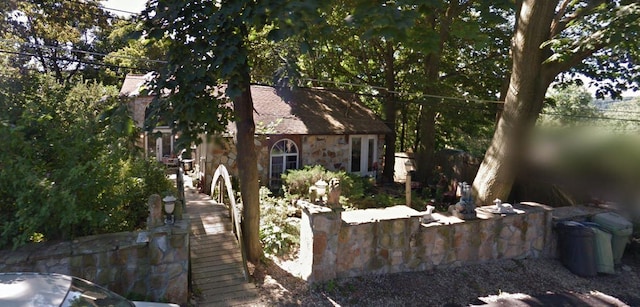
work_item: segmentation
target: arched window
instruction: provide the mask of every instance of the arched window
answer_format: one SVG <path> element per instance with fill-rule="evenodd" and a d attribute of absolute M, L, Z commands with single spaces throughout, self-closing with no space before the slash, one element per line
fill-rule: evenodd
<path fill-rule="evenodd" d="M 281 184 L 281 176 L 286 170 L 298 168 L 298 161 L 299 151 L 294 141 L 287 139 L 282 139 L 274 144 L 270 153 L 270 159 L 271 163 L 270 168 L 270 187 L 279 188 Z"/>

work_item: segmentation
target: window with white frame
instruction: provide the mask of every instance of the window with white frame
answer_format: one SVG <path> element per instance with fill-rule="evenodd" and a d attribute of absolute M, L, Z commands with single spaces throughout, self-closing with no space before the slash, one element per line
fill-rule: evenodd
<path fill-rule="evenodd" d="M 296 144 L 292 140 L 286 139 L 282 139 L 275 143 L 272 148 L 270 154 L 270 159 L 271 163 L 270 168 L 270 185 L 276 188 L 281 185 L 281 175 L 287 170 L 298 168 L 298 164 L 299 152 Z"/>
<path fill-rule="evenodd" d="M 377 169 L 377 135 L 352 135 L 350 138 L 350 171 L 353 173 L 357 173 L 363 176 L 371 176 L 375 177 Z"/>

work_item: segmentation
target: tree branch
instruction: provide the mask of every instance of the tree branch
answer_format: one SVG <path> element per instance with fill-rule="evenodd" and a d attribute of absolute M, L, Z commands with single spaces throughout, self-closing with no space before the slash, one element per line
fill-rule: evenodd
<path fill-rule="evenodd" d="M 573 53 L 567 58 L 560 62 L 558 61 L 553 61 L 543 64 L 543 68 L 556 76 L 556 75 L 573 67 L 574 67 L 590 56 L 599 51 L 610 45 L 610 43 L 605 40 L 591 43 L 584 42 L 572 49 L 580 48 L 577 52 Z M 594 34 L 591 38 L 603 32 L 599 31 Z M 585 45 L 591 45 L 591 48 L 586 48 Z"/>
<path fill-rule="evenodd" d="M 564 16 L 565 13 L 569 4 L 569 3 L 574 0 L 564 0 L 561 4 L 552 21 L 550 33 L 551 38 L 560 32 L 559 28 L 562 16 Z"/>
<path fill-rule="evenodd" d="M 488 56 L 481 59 L 477 61 L 473 62 L 468 65 L 467 65 L 462 69 L 458 69 L 452 72 L 453 73 L 446 74 L 442 76 L 438 79 L 443 80 L 453 77 L 458 76 L 468 71 L 468 68 L 471 68 L 477 65 L 490 60 L 497 58 L 502 55 L 501 53 L 497 52 L 493 52 L 489 54 L 488 55 Z"/>
<path fill-rule="evenodd" d="M 596 7 L 605 2 L 605 0 L 590 0 L 586 7 L 576 9 L 574 13 L 565 17 L 561 19 L 562 15 L 566 12 L 567 7 L 561 8 L 556 15 L 553 21 L 551 26 L 550 37 L 557 35 L 565 29 L 566 29 L 566 25 L 572 21 L 579 19 L 587 15 L 591 14 Z M 561 5 L 568 5 L 571 0 L 567 0 Z"/>

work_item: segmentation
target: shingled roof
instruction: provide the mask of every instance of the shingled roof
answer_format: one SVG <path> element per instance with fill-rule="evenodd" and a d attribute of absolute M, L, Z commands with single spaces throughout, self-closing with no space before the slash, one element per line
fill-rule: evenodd
<path fill-rule="evenodd" d="M 358 94 L 341 92 L 318 88 L 297 88 L 292 90 L 287 88 L 280 88 L 258 85 L 252 85 L 251 90 L 254 107 L 254 119 L 257 124 L 271 127 L 267 133 L 274 134 L 324 135 L 347 134 L 385 134 L 391 131 L 382 120 L 360 102 Z M 233 131 L 234 125 L 230 125 L 229 129 Z"/>
<path fill-rule="evenodd" d="M 255 133 L 311 135 L 365 134 L 385 134 L 391 132 L 385 123 L 368 108 L 362 104 L 357 94 L 321 88 L 279 88 L 261 85 L 251 85 L 251 92 L 254 105 L 254 120 L 258 126 L 268 126 L 268 131 L 259 131 Z M 132 97 L 140 95 L 139 90 L 148 76 L 128 74 L 124 82 L 120 94 L 125 96 Z M 235 124 L 231 123 L 228 127 L 229 132 L 235 132 Z"/>
<path fill-rule="evenodd" d="M 120 96 L 133 97 L 140 95 L 139 91 L 142 89 L 146 82 L 152 78 L 152 74 L 150 73 L 145 75 L 137 74 L 127 74 L 120 91 Z"/>

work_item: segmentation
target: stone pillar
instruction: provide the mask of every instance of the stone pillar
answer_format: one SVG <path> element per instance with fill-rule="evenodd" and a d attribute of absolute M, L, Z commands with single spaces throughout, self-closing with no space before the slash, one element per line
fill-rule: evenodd
<path fill-rule="evenodd" d="M 146 285 L 146 295 L 156 301 L 165 300 L 182 305 L 186 305 L 189 299 L 188 294 L 189 280 L 188 276 L 189 268 L 189 235 L 190 223 L 186 220 L 181 220 L 170 226 L 168 225 L 150 230 L 148 247 L 149 271 L 145 277 Z"/>
<path fill-rule="evenodd" d="M 150 229 L 160 226 L 164 225 L 162 198 L 158 194 L 154 194 L 149 197 L 148 205 L 149 209 L 149 216 L 147 220 L 147 228 Z"/>
<path fill-rule="evenodd" d="M 301 200 L 297 203 L 302 209 L 302 217 L 300 233 L 300 260 L 302 264 L 302 278 L 311 283 L 329 280 L 336 278 L 336 272 L 338 244 L 338 236 L 342 223 L 341 214 L 342 210 L 333 210 L 326 207 L 313 204 L 306 201 Z"/>

